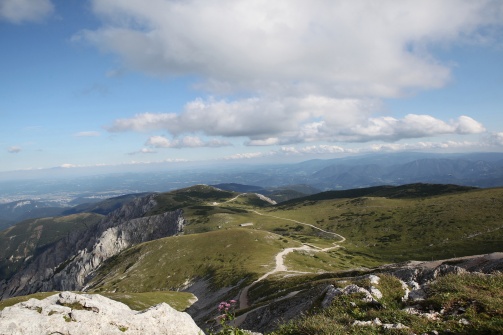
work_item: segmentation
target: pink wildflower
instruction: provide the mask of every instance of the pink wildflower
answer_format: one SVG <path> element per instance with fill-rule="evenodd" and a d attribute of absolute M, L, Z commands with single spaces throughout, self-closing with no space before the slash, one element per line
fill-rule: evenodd
<path fill-rule="evenodd" d="M 231 306 L 229 303 L 225 302 L 221 302 L 218 307 L 218 310 L 221 311 L 223 310 L 228 311 Z"/>

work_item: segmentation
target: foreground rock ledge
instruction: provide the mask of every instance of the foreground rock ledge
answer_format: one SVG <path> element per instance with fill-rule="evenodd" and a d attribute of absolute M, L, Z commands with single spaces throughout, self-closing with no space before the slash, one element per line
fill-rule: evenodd
<path fill-rule="evenodd" d="M 199 335 L 204 333 L 187 313 L 177 311 L 167 304 L 162 303 L 143 311 L 133 311 L 125 304 L 97 295 L 77 294 L 70 292 L 62 292 L 42 300 L 32 299 L 6 308 L 0 312 L 0 335 L 14 334 L 25 335 L 42 335 L 57 334 L 80 335 L 103 334 L 139 335 L 150 334 L 177 335 Z"/>

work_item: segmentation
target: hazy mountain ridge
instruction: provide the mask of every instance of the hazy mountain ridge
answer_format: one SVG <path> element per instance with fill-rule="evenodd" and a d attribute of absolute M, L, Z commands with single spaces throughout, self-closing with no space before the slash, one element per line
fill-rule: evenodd
<path fill-rule="evenodd" d="M 501 186 L 503 179 L 503 161 L 490 161 L 459 159 L 435 158 L 425 158 L 405 163 L 388 165 L 372 164 L 351 165 L 347 164 L 333 164 L 318 171 L 313 174 L 311 184 L 319 188 L 328 189 L 347 189 L 355 187 L 384 185 L 383 184 L 397 185 L 421 182 L 427 183 L 453 184 L 470 186 L 487 187 Z"/>
<path fill-rule="evenodd" d="M 51 217 L 64 216 L 81 213 L 93 213 L 103 215 L 107 215 L 113 211 L 118 209 L 125 204 L 137 198 L 146 196 L 153 193 L 139 193 L 137 194 L 131 194 L 105 199 L 101 199 L 79 204 L 72 207 L 67 206 L 61 207 L 54 207 L 54 202 L 49 202 L 37 201 L 29 199 L 0 204 L 0 219 L 3 219 L 5 223 L 0 226 L 0 231 L 16 223 L 31 219 Z"/>
<path fill-rule="evenodd" d="M 40 217 L 44 217 L 61 215 L 64 209 L 58 206 L 58 204 L 51 202 L 36 200 L 27 199 L 25 200 L 20 200 L 2 204 L 0 204 L 0 218 L 6 220 L 17 222 L 28 219 Z"/>
<path fill-rule="evenodd" d="M 165 192 L 198 184 L 218 185 L 223 184 L 232 184 L 251 185 L 268 190 L 286 187 L 302 193 L 306 192 L 288 185 L 306 185 L 320 191 L 357 188 L 382 185 L 401 185 L 411 183 L 436 183 L 483 187 L 492 187 L 503 186 L 503 153 L 442 154 L 420 153 L 391 153 L 354 156 L 330 159 L 316 159 L 298 163 L 276 164 L 223 164 L 215 163 L 184 168 L 181 164 L 162 171 L 161 165 L 156 172 L 153 165 L 150 171 L 142 172 L 85 176 L 84 169 L 67 169 L 68 175 L 62 174 L 59 179 L 51 178 L 49 173 L 38 175 L 39 171 L 29 171 L 31 180 L 17 179 L 12 175 L 6 180 L 0 180 L 0 199 L 4 202 L 31 199 L 52 199 L 55 204 L 59 202 L 67 206 L 80 205 L 84 202 L 97 202 L 96 199 L 111 198 L 120 195 L 147 192 Z M 13 221 L 8 217 L 2 218 Z M 76 177 L 80 173 L 84 176 Z"/>

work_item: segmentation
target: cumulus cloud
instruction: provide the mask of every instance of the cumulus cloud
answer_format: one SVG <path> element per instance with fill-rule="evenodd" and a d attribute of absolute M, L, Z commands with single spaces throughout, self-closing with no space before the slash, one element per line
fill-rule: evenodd
<path fill-rule="evenodd" d="M 161 136 L 152 136 L 147 140 L 146 145 L 151 147 L 160 148 L 187 148 L 210 147 L 216 147 L 229 146 L 230 144 L 229 142 L 213 139 L 208 141 L 204 141 L 198 137 L 190 136 L 186 136 L 180 139 L 173 139 L 171 140 L 165 137 Z"/>
<path fill-rule="evenodd" d="M 252 98 L 229 102 L 224 100 L 210 99 L 206 100 L 198 99 L 187 104 L 181 113 L 139 114 L 131 118 L 117 120 L 108 129 L 113 132 L 124 131 L 142 131 L 165 130 L 174 135 L 179 135 L 187 132 L 204 134 L 208 136 L 239 137 L 249 137 L 245 145 L 255 146 L 278 145 L 317 141 L 365 142 L 377 140 L 394 141 L 404 138 L 418 138 L 448 134 L 475 134 L 485 131 L 483 125 L 468 116 L 462 116 L 455 120 L 445 121 L 426 115 L 410 114 L 401 119 L 390 117 L 370 117 L 381 107 L 375 100 L 339 99 L 316 96 L 308 96 L 303 98 Z M 187 137 L 183 140 L 169 140 L 160 136 L 150 138 L 148 145 L 158 147 L 190 147 L 203 146 L 197 137 Z M 222 146 L 217 141 L 215 146 Z"/>
<path fill-rule="evenodd" d="M 334 131 L 328 123 L 323 123 L 320 127 L 320 132 L 329 134 L 332 140 L 358 142 L 364 142 L 376 140 L 394 141 L 406 138 L 419 138 L 449 134 L 476 134 L 486 131 L 482 124 L 467 116 L 461 116 L 457 120 L 443 121 L 428 115 L 407 114 L 404 118 L 400 119 L 389 117 L 370 118 L 356 125 Z"/>
<path fill-rule="evenodd" d="M 0 3 L 0 19 L 2 19 L 13 23 L 34 22 L 42 20 L 52 13 L 54 10 L 54 6 L 50 0 L 2 0 Z"/>
<path fill-rule="evenodd" d="M 105 50 L 119 55 L 127 67 L 156 75 L 179 75 L 196 74 L 205 79 L 201 86 L 210 91 L 221 91 L 249 89 L 255 91 L 309 91 L 326 95 L 395 97 L 411 89 L 429 89 L 443 86 L 450 79 L 450 68 L 428 55 L 426 45 L 474 36 L 480 26 L 501 23 L 501 3 L 494 0 L 421 1 L 407 0 L 400 1 L 384 0 L 377 5 L 371 0 L 319 0 L 307 2 L 286 0 L 268 1 L 235 0 L 231 3 L 214 0 L 194 0 L 184 1 L 154 0 L 147 7 L 142 0 L 93 0 L 93 9 L 104 21 L 103 27 L 93 31 L 82 31 L 78 36 Z"/>
<path fill-rule="evenodd" d="M 313 131 L 309 129 L 313 120 L 322 118 L 343 124 L 354 124 L 363 120 L 375 110 L 378 104 L 374 100 L 338 99 L 317 96 L 274 98 L 250 98 L 234 101 L 210 99 L 197 99 L 187 104 L 181 113 L 148 113 L 138 114 L 131 118 L 119 119 L 106 129 L 112 132 L 166 130 L 172 134 L 177 135 L 187 132 L 202 132 L 210 136 L 238 137 L 243 136 L 249 137 L 255 144 L 274 144 L 270 138 L 280 135 L 284 137 L 296 135 L 300 132 L 303 137 L 309 136 Z"/>
<path fill-rule="evenodd" d="M 22 149 L 21 147 L 17 146 L 12 146 L 10 147 L 6 150 L 10 153 L 19 153 Z"/>

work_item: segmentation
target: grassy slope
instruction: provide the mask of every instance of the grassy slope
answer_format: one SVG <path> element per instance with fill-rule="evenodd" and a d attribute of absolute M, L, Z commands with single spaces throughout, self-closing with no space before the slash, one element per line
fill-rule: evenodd
<path fill-rule="evenodd" d="M 171 237 L 145 243 L 129 249 L 110 260 L 100 270 L 91 287 L 91 291 L 100 292 L 105 291 L 130 292 L 165 291 L 181 288 L 197 278 L 208 278 L 215 288 L 236 285 L 240 280 L 245 279 L 245 283 L 249 283 L 271 269 L 274 265 L 274 255 L 286 246 L 298 245 L 298 243 L 288 241 L 275 234 L 262 231 L 242 229 L 229 229 L 199 234 Z"/>
<path fill-rule="evenodd" d="M 332 246 L 338 239 L 287 219 L 314 224 L 326 230 L 339 233 L 348 239 L 339 248 L 326 252 L 303 251 L 290 253 L 285 259 L 289 270 L 305 271 L 315 273 L 336 271 L 375 266 L 385 263 L 412 259 L 427 260 L 500 251 L 503 242 L 503 189 L 491 189 L 475 190 L 447 187 L 443 189 L 449 194 L 424 197 L 425 189 L 413 190 L 414 186 L 399 188 L 400 198 L 385 188 L 391 198 L 369 197 L 350 199 L 307 200 L 275 206 L 268 206 L 253 195 L 242 195 L 234 199 L 236 193 L 219 191 L 203 186 L 193 188 L 162 194 L 159 208 L 178 208 L 183 207 L 188 224 L 185 231 L 188 235 L 154 242 L 128 251 L 110 262 L 113 270 L 108 275 L 109 267 L 105 268 L 99 280 L 106 282 L 95 287 L 102 290 L 142 291 L 178 288 L 195 276 L 212 276 L 217 286 L 236 282 L 237 278 L 251 278 L 265 272 L 267 268 L 254 266 L 250 260 L 258 260 L 258 264 L 268 263 L 272 266 L 273 250 L 266 256 L 249 247 L 248 242 L 240 237 L 246 229 L 252 234 L 268 231 L 283 235 L 286 240 L 278 242 L 279 246 L 290 247 L 299 242 L 307 243 L 325 248 Z M 246 247 L 246 256 L 236 252 L 236 241 L 240 241 L 237 248 Z M 146 274 L 159 266 L 163 269 L 160 274 Z M 254 224 L 241 230 L 234 230 L 244 223 Z M 433 187 L 433 193 L 437 195 L 439 188 Z"/>
<path fill-rule="evenodd" d="M 159 214 L 177 209 L 200 205 L 210 205 L 214 203 L 220 203 L 230 199 L 239 194 L 238 193 L 227 191 L 219 190 L 207 185 L 197 185 L 191 187 L 173 191 L 172 192 L 159 194 L 156 198 L 158 205 L 147 215 L 152 215 Z"/>
<path fill-rule="evenodd" d="M 280 206 L 270 210 L 269 214 L 315 224 L 327 230 L 337 232 L 348 239 L 343 245 L 347 252 L 355 253 L 386 262 L 392 262 L 413 259 L 420 260 L 448 258 L 457 256 L 470 255 L 503 250 L 503 189 L 490 189 L 474 190 L 460 193 L 413 199 L 394 199 L 375 197 L 313 201 L 306 201 L 290 206 Z"/>

